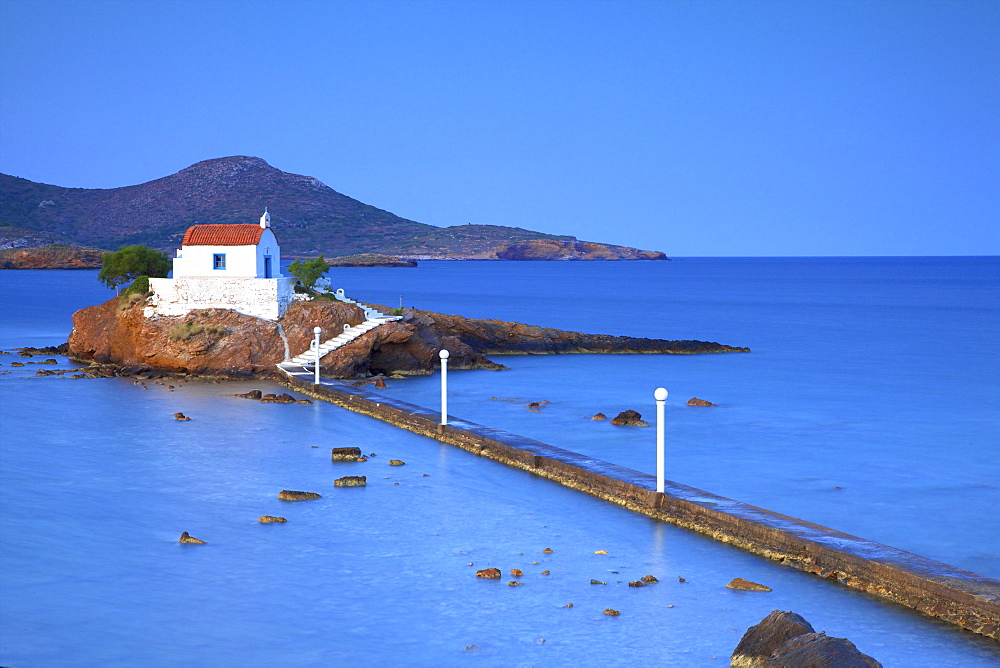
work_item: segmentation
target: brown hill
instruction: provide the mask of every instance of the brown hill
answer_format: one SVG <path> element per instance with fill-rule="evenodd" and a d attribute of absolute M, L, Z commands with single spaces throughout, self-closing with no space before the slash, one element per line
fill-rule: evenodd
<path fill-rule="evenodd" d="M 202 161 L 175 174 L 143 184 L 111 189 L 81 189 L 42 184 L 9 175 L 0 175 L 0 230 L 13 246 L 36 245 L 18 242 L 17 234 L 103 248 L 139 243 L 170 252 L 178 247 L 184 230 L 192 224 L 254 222 L 267 205 L 286 257 L 331 256 L 372 253 L 421 258 L 521 259 L 516 249 L 533 240 L 566 242 L 563 254 L 555 245 L 556 259 L 666 259 L 664 254 L 596 243 L 606 251 L 579 253 L 575 237 L 552 235 L 518 228 L 488 225 L 466 225 L 441 228 L 409 220 L 345 196 L 311 177 L 283 172 L 256 157 L 236 156 Z"/>
<path fill-rule="evenodd" d="M 102 267 L 102 258 L 107 251 L 91 248 L 84 248 L 59 244 L 54 244 L 40 247 L 16 248 L 0 249 L 0 269 L 93 269 Z"/>

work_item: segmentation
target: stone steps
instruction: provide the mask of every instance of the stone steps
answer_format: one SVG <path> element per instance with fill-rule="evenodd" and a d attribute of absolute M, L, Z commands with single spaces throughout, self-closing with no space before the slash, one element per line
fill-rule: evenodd
<path fill-rule="evenodd" d="M 365 314 L 366 320 L 361 324 L 348 327 L 341 333 L 336 336 L 321 343 L 319 347 L 319 354 L 320 358 L 385 323 L 402 319 L 402 316 L 391 316 L 346 297 L 342 289 L 338 289 L 335 294 L 336 298 L 340 301 L 357 305 Z M 311 375 L 316 355 L 311 345 L 310 349 L 278 365 L 279 370 L 287 374 L 296 376 Z"/>

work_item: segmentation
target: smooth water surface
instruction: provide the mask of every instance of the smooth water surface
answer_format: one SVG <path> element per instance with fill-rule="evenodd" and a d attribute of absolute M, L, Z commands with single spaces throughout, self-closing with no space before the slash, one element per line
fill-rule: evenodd
<path fill-rule="evenodd" d="M 231 397 L 248 389 L 279 390 L 265 383 L 147 382 L 32 377 L 39 366 L 11 367 L 17 356 L 3 355 L 0 387 L 0 664 L 7 666 L 110 665 L 586 665 L 725 665 L 742 632 L 774 609 L 794 610 L 831 635 L 847 637 L 886 666 L 993 666 L 1000 660 L 997 643 L 644 517 L 328 404 L 267 405 Z M 837 292 L 809 302 L 807 281 L 836 284 L 836 261 L 786 261 L 800 277 L 753 287 L 754 260 L 691 260 L 668 263 L 426 263 L 416 269 L 334 270 L 334 281 L 356 296 L 395 306 L 402 291 L 407 305 L 598 332 L 713 340 L 755 348 L 749 355 L 508 357 L 509 371 L 453 373 L 455 415 L 647 470 L 652 429 L 623 430 L 588 420 L 591 414 L 647 406 L 656 385 L 670 387 L 670 478 L 877 539 L 849 522 L 974 562 L 990 565 L 998 552 L 987 504 L 996 505 L 996 448 L 978 447 L 995 423 L 996 394 L 987 375 L 997 360 L 973 333 L 945 357 L 979 356 L 975 368 L 955 373 L 919 361 L 913 337 L 878 349 L 815 333 L 859 309 Z M 0 347 L 56 344 L 66 339 L 69 310 L 107 298 L 89 272 L 6 272 L 0 272 Z M 969 400 L 928 402 L 911 392 L 904 357 Z M 956 307 L 974 329 L 988 324 L 997 266 L 986 261 L 982 303 Z M 389 395 L 433 406 L 436 377 L 390 381 Z M 849 387 L 862 358 L 880 377 L 855 383 L 862 398 L 832 398 L 823 389 Z M 332 464 L 328 448 L 356 445 L 376 455 L 363 464 Z M 872 306 L 881 321 L 906 320 L 916 309 L 902 293 L 895 308 Z M 737 576 L 773 586 L 768 594 L 730 591 L 723 585 Z M 282 488 L 320 492 L 322 499 L 288 504 L 275 498 Z M 333 478 L 367 474 L 366 489 L 333 488 Z M 980 271 L 954 260 L 955 291 Z M 474 570 L 495 566 L 505 571 L 501 582 L 476 579 Z M 688 394 L 717 402 L 716 409 L 686 408 Z M 946 544 L 914 520 L 911 515 L 949 531 Z M 181 530 L 209 542 L 195 547 L 177 544 Z M 626 586 L 648 572 L 661 580 L 648 588 Z M 524 570 L 523 586 L 507 586 L 511 568 Z M 920 423 L 911 427 L 892 424 L 902 410 Z M 288 524 L 260 525 L 262 514 L 285 516 Z M 541 413 L 528 413 L 524 402 L 550 399 Z M 961 509 L 979 510 L 978 522 L 962 521 Z M 910 444 L 906 461 L 897 461 L 898 441 Z M 940 420 L 912 405 L 941 407 Z M 927 327 L 949 330 L 938 312 Z M 889 327 L 860 318 L 853 328 Z"/>

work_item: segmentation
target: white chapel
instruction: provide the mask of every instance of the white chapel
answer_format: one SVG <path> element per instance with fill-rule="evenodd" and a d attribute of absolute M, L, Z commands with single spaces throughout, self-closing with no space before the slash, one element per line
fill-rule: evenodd
<path fill-rule="evenodd" d="M 190 226 L 186 231 L 173 263 L 172 278 L 150 278 L 150 288 L 153 294 L 147 314 L 178 316 L 196 309 L 223 308 L 270 320 L 278 319 L 292 301 L 296 277 L 283 277 L 280 270 L 280 248 L 271 227 L 269 214 L 266 209 L 258 224 L 207 224 Z"/>

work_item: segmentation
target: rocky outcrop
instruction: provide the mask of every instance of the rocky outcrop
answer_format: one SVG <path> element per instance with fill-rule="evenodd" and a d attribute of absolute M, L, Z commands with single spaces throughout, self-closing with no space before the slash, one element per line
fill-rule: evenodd
<path fill-rule="evenodd" d="M 334 486 L 339 487 L 363 487 L 367 485 L 367 476 L 345 476 L 334 481 Z"/>
<path fill-rule="evenodd" d="M 882 668 L 881 664 L 870 656 L 860 652 L 852 642 L 845 638 L 830 637 L 821 632 L 801 635 L 791 639 L 775 651 L 762 665 L 771 668 Z"/>
<path fill-rule="evenodd" d="M 774 610 L 757 624 L 749 628 L 745 633 L 731 656 L 731 666 L 738 668 L 756 668 L 776 650 L 790 639 L 800 635 L 814 632 L 814 628 L 802 616 L 790 611 Z"/>
<path fill-rule="evenodd" d="M 585 241 L 550 239 L 535 239 L 497 247 L 495 251 L 496 259 L 505 260 L 537 261 L 558 260 L 665 260 L 669 259 L 664 253 L 657 251 L 647 251 L 634 248 Z"/>
<path fill-rule="evenodd" d="M 268 515 L 264 515 L 257 519 L 259 523 L 286 523 L 287 519 L 283 517 L 273 516 Z"/>
<path fill-rule="evenodd" d="M 480 578 L 491 579 L 500 579 L 502 575 L 500 569 L 496 568 L 486 568 L 488 569 L 477 570 L 476 576 Z"/>
<path fill-rule="evenodd" d="M 102 267 L 102 258 L 109 251 L 93 248 L 87 248 L 57 244 L 37 247 L 11 248 L 0 250 L 0 269 L 15 269 L 46 270 L 57 269 L 61 270 L 72 269 L 93 269 Z"/>
<path fill-rule="evenodd" d="M 625 411 L 620 412 L 616 417 L 611 420 L 610 424 L 621 426 L 636 426 L 647 427 L 649 426 L 647 422 L 641 419 L 641 414 L 636 411 L 630 409 Z"/>
<path fill-rule="evenodd" d="M 286 393 L 282 393 L 277 395 L 270 393 L 262 396 L 260 400 L 261 403 L 280 403 L 284 404 L 297 403 L 297 400 L 292 396 Z"/>
<path fill-rule="evenodd" d="M 762 584 L 749 581 L 743 578 L 736 577 L 725 586 L 728 588 L 736 590 L 748 591 L 771 592 L 772 588 Z"/>
<path fill-rule="evenodd" d="M 184 531 L 181 535 L 178 542 L 182 544 L 206 544 L 206 541 L 191 536 L 188 532 Z"/>
<path fill-rule="evenodd" d="M 352 304 L 328 301 L 294 302 L 277 323 L 223 309 L 196 310 L 180 317 L 144 316 L 144 302 L 114 299 L 75 312 L 67 352 L 76 361 L 110 364 L 129 369 L 131 375 L 152 370 L 162 373 L 219 376 L 240 378 L 276 375 L 276 364 L 284 360 L 286 348 L 291 357 L 309 349 L 314 326 L 320 326 L 323 339 L 332 338 L 348 325 L 358 325 L 366 319 L 361 309 Z M 587 334 L 488 319 L 473 319 L 418 310 L 406 310 L 402 320 L 385 323 L 324 356 L 321 361 L 323 375 L 335 378 L 352 378 L 394 374 L 413 375 L 434 373 L 440 368 L 439 350 L 448 349 L 450 369 L 504 369 L 486 355 L 580 353 L 625 353 L 684 354 L 749 351 L 712 342 L 667 340 Z"/>
<path fill-rule="evenodd" d="M 335 462 L 356 462 L 362 457 L 361 449 L 357 447 L 340 447 L 331 449 L 331 460 Z"/>
<path fill-rule="evenodd" d="M 282 490 L 278 495 L 278 499 L 285 501 L 293 501 L 310 500 L 322 498 L 320 494 L 311 492 L 288 490 Z"/>
<path fill-rule="evenodd" d="M 732 654 L 730 665 L 735 668 L 881 668 L 881 664 L 871 657 L 860 652 L 855 645 L 845 638 L 828 637 L 824 632 L 816 633 L 809 622 L 795 612 L 774 610 L 758 624 L 748 629 Z"/>
<path fill-rule="evenodd" d="M 715 406 L 717 405 L 708 401 L 697 398 L 692 398 L 687 402 L 687 406 L 708 407 Z"/>

